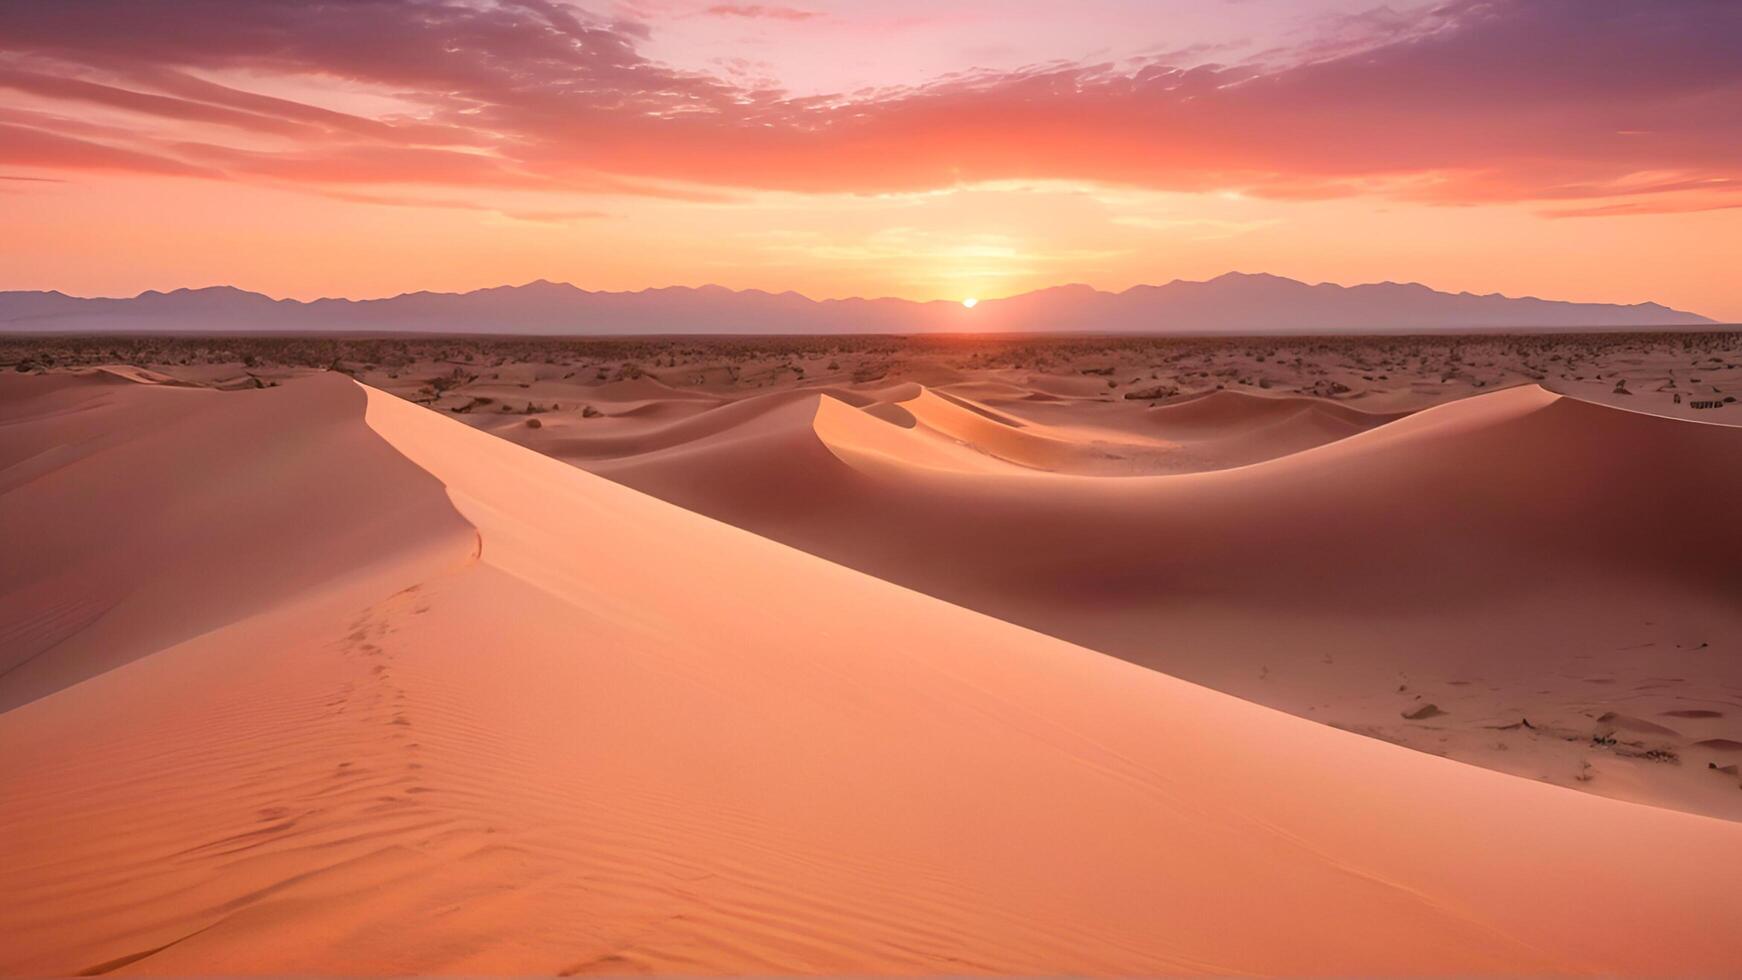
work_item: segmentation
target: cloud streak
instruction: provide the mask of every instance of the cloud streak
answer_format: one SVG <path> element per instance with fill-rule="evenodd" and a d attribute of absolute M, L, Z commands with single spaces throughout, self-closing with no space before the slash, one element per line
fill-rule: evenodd
<path fill-rule="evenodd" d="M 703 12 L 709 16 L 792 21 L 803 21 L 813 19 L 820 16 L 819 12 L 785 6 L 754 4 L 721 3 L 708 6 Z"/>
<path fill-rule="evenodd" d="M 0 166 L 146 173 L 319 186 L 393 184 L 704 197 L 751 190 L 862 194 L 916 192 L 993 180 L 1070 179 L 1173 191 L 1236 190 L 1267 198 L 1310 199 L 1375 195 L 1450 205 L 1553 200 L 1566 215 L 1732 208 L 1742 189 L 1742 5 L 1726 0 L 1453 0 L 1403 22 L 1396 14 L 1343 24 L 1332 43 L 1239 65 L 1175 68 L 1159 60 L 1113 65 L 1066 62 L 1011 72 L 973 72 L 890 91 L 808 98 L 654 62 L 642 54 L 647 27 L 590 16 L 555 0 L 361 0 L 315 3 L 294 0 L 64 0 L 0 6 L 0 85 L 29 101 L 0 134 Z M 713 16 L 786 19 L 801 29 L 809 10 L 721 3 L 705 10 Z M 109 136 L 70 123 L 95 111 Z"/>

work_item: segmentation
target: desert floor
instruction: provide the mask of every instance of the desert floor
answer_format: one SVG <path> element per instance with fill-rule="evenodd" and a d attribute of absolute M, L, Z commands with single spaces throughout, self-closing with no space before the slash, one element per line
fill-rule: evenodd
<path fill-rule="evenodd" d="M 1690 334 L 1358 339 L 13 339 L 0 345 L 0 532 L 19 561 L 0 573 L 0 918 L 5 972 L 1294 972 L 1723 972 L 1742 960 L 1742 912 L 1730 873 L 1742 853 L 1742 336 Z"/>

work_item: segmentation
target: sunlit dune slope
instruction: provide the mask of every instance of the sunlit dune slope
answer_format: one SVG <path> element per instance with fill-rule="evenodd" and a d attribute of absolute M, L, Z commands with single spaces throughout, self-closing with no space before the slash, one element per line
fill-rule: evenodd
<path fill-rule="evenodd" d="M 1220 395 L 1148 409 L 1161 432 L 1189 452 L 1195 440 L 1281 451 L 1303 424 L 1319 431 L 1318 444 L 1253 465 L 1204 473 L 1118 478 L 1042 471 L 1010 462 L 1040 442 L 1063 443 L 1064 426 L 1017 426 L 928 395 L 896 403 L 917 421 L 904 426 L 826 396 L 667 450 L 585 463 L 596 472 L 698 511 L 921 591 L 1295 713 L 1514 772 L 1617 796 L 1742 817 L 1742 797 L 1718 739 L 1742 740 L 1742 565 L 1742 525 L 1732 501 L 1742 489 L 1742 429 L 1659 418 L 1566 399 L 1532 385 L 1475 397 L 1392 420 L 1313 400 Z M 1610 746 L 1602 715 L 1652 716 L 1691 709 L 1710 713 L 1666 735 Z M 1438 720 L 1404 717 L 1433 703 Z M 1527 736 L 1495 735 L 1530 719 Z"/>
<path fill-rule="evenodd" d="M 209 595 L 198 631 L 122 663 L 87 664 L 89 676 L 0 714 L 0 968 L 12 973 L 753 972 L 1724 972 L 1742 956 L 1742 919 L 1729 870 L 1742 861 L 1742 825 L 1585 796 L 1399 749 L 1258 707 L 922 596 L 663 503 L 332 376 L 183 403 L 187 392 L 126 388 L 127 417 L 166 413 L 149 432 L 102 442 L 127 426 L 77 385 L 31 392 L 8 381 L 7 517 L 29 502 L 40 554 L 73 553 L 114 510 L 141 524 L 191 511 L 180 547 L 130 550 L 131 579 L 102 585 L 121 608 L 171 574 L 178 594 Z M 81 417 L 85 465 L 114 479 L 83 481 L 57 512 L 17 495 L 36 444 Z M 287 578 L 259 551 L 266 544 L 356 564 L 363 544 L 375 560 L 343 577 Z M 98 584 L 48 565 L 7 585 L 79 602 Z M 266 445 L 247 472 L 200 450 L 219 429 L 235 452 Z M 362 543 L 355 529 L 387 513 L 386 541 Z M 1592 911 L 1620 900 L 1624 916 Z"/>

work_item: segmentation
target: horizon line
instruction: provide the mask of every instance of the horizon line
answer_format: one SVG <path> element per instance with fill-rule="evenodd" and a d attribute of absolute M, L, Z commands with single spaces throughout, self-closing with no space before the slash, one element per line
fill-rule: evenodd
<path fill-rule="evenodd" d="M 287 295 L 278 295 L 232 283 L 218 282 L 200 286 L 181 286 L 168 289 L 148 288 L 131 295 L 79 295 L 56 288 L 12 288 L 0 290 L 0 294 L 36 293 L 78 300 L 134 300 L 150 296 L 164 296 L 225 290 L 259 296 L 273 302 L 306 305 L 323 302 L 367 303 L 388 301 L 414 296 L 466 296 L 496 290 L 517 290 L 540 286 L 564 287 L 591 295 L 633 296 L 654 292 L 720 290 L 737 295 L 758 294 L 775 297 L 790 296 L 815 304 L 850 302 L 961 305 L 964 299 L 974 299 L 977 305 L 1001 302 L 1049 291 L 1078 288 L 1109 296 L 1120 296 L 1139 289 L 1158 289 L 1179 284 L 1202 285 L 1228 279 L 1276 279 L 1312 288 L 1329 286 L 1342 289 L 1389 286 L 1422 288 L 1441 295 L 1629 308 L 1652 306 L 1722 322 L 1703 314 L 1674 307 L 1652 299 L 1629 303 L 1597 300 L 1552 299 L 1533 294 L 1510 295 L 1497 291 L 1480 293 L 1469 290 L 1446 290 L 1415 280 L 1383 280 L 1362 282 L 1308 281 L 1268 272 L 1247 272 L 1235 269 L 1204 279 L 1173 278 L 1164 282 L 1138 282 L 1121 289 L 1108 289 L 1079 281 L 1063 282 L 998 296 L 965 296 L 922 299 L 900 296 L 813 296 L 793 289 L 773 290 L 756 286 L 737 288 L 709 282 L 692 285 L 677 283 L 628 289 L 591 289 L 566 280 L 552 280 L 542 277 L 519 283 L 508 282 L 465 289 L 421 288 L 374 296 L 321 295 L 306 299 Z"/>

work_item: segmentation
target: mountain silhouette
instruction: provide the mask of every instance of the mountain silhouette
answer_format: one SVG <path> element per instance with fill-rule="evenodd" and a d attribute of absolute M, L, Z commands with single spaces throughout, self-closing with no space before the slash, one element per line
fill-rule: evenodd
<path fill-rule="evenodd" d="M 19 332 L 117 333 L 134 332 L 226 333 L 265 332 L 547 334 L 583 335 L 927 333 L 932 332 L 1231 333 L 1393 332 L 1475 329 L 1647 328 L 1711 324 L 1708 318 L 1653 303 L 1617 305 L 1442 292 L 1417 283 L 1311 284 L 1268 274 L 1229 273 L 1210 280 L 1136 286 L 1115 294 L 1082 285 L 1064 285 L 982 302 L 970 310 L 956 302 L 858 298 L 816 301 L 793 292 L 737 291 L 718 286 L 655 288 L 632 292 L 599 292 L 544 280 L 459 293 L 414 292 L 381 299 L 280 300 L 228 286 L 145 292 L 130 298 L 79 298 L 52 291 L 0 291 L 0 330 Z"/>

